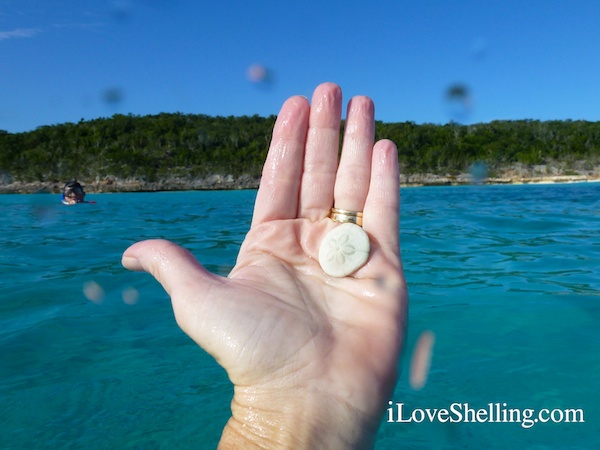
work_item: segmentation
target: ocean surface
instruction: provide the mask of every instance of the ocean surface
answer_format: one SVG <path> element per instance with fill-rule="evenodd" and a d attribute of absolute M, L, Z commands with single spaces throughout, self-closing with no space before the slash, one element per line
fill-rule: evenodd
<path fill-rule="evenodd" d="M 400 242 L 411 300 L 406 350 L 400 364 L 402 373 L 390 404 L 402 404 L 403 417 L 384 417 L 377 439 L 376 449 L 428 448 L 502 449 L 507 448 L 600 448 L 600 184 L 582 184 L 403 188 Z M 63 207 L 57 194 L 0 195 L 0 449 L 213 449 L 229 416 L 232 389 L 224 371 L 176 326 L 167 295 L 150 275 L 128 272 L 119 265 L 122 252 L 132 243 L 147 238 L 168 238 L 191 250 L 209 270 L 224 275 L 230 271 L 251 219 L 255 191 L 136 193 L 87 195 L 97 203 Z M 526 427 L 517 422 L 420 420 L 426 409 L 449 409 L 453 403 L 479 409 L 558 410 L 553 417 L 558 420 L 566 409 L 582 409 L 585 422 L 550 421 Z M 412 389 L 408 380 L 410 358 L 416 339 L 425 330 L 436 336 L 427 383 L 421 390 Z"/>

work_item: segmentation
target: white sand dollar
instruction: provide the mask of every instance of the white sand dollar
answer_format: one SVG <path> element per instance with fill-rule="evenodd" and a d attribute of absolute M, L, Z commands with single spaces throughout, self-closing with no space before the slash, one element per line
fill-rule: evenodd
<path fill-rule="evenodd" d="M 324 272 L 333 277 L 344 277 L 353 273 L 365 264 L 369 256 L 370 246 L 368 235 L 360 226 L 350 223 L 345 223 L 336 227 L 326 234 L 321 244 L 319 251 L 319 262 Z"/>

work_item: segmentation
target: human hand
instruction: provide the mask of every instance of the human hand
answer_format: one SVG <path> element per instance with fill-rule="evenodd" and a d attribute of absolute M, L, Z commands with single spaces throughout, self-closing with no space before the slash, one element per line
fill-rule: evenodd
<path fill-rule="evenodd" d="M 339 135 L 342 103 L 340 87 L 328 82 L 316 88 L 311 106 L 304 97 L 292 97 L 285 102 L 277 118 L 256 201 L 252 225 L 240 249 L 236 265 L 226 279 L 207 272 L 190 253 L 175 244 L 161 240 L 142 241 L 132 246 L 122 255 L 125 268 L 150 272 L 170 295 L 177 322 L 183 330 L 223 366 L 234 386 L 232 415 L 222 435 L 221 448 L 364 448 L 372 443 L 396 381 L 397 362 L 405 331 L 407 296 L 399 249 L 399 178 L 396 146 L 385 139 L 374 144 L 374 108 L 371 99 L 356 96 L 349 102 L 341 157 L 338 165 Z M 319 246 L 326 233 L 338 225 L 329 218 L 331 206 L 364 212 L 363 227 L 370 237 L 371 250 L 367 263 L 350 276 L 336 279 L 325 274 L 318 263 Z"/>

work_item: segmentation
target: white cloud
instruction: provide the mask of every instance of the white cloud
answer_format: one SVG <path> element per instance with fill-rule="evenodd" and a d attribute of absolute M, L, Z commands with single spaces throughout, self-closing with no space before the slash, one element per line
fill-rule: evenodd
<path fill-rule="evenodd" d="M 13 38 L 23 38 L 32 37 L 42 31 L 40 29 L 32 28 L 21 28 L 9 31 L 0 31 L 0 41 L 1 41 Z"/>

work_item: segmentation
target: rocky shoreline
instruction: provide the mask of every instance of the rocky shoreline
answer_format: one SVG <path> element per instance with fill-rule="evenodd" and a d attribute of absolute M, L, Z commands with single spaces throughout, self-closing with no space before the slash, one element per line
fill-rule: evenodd
<path fill-rule="evenodd" d="M 88 194 L 118 192 L 145 192 L 199 190 L 228 190 L 257 189 L 261 179 L 247 175 L 243 175 L 237 178 L 231 175 L 224 175 L 214 174 L 203 178 L 181 178 L 171 177 L 151 182 L 135 179 L 120 179 L 110 176 L 93 180 L 79 180 Z M 565 174 L 557 172 L 549 174 L 547 170 L 525 170 L 518 168 L 505 171 L 498 175 L 475 178 L 470 174 L 450 175 L 428 174 L 401 174 L 399 181 L 400 187 L 437 186 L 445 186 L 479 184 L 539 184 L 589 182 L 600 182 L 600 166 L 591 170 Z M 0 181 L 0 194 L 61 193 L 64 183 L 69 180 L 57 181 L 24 182 L 4 179 Z"/>
<path fill-rule="evenodd" d="M 400 187 L 434 186 L 448 186 L 477 184 L 490 185 L 513 184 L 541 184 L 564 183 L 589 182 L 600 182 L 600 175 L 575 175 L 511 176 L 488 177 L 481 179 L 475 179 L 467 175 L 451 176 L 445 176 L 430 174 L 417 174 L 415 175 L 401 177 Z"/>
<path fill-rule="evenodd" d="M 190 190 L 227 190 L 254 189 L 258 187 L 260 180 L 246 175 L 236 178 L 231 175 L 221 175 L 215 174 L 204 178 L 182 178 L 172 177 L 150 182 L 137 179 L 120 179 L 116 177 L 110 176 L 93 180 L 78 179 L 87 194 L 101 193 L 179 191 Z M 0 194 L 39 193 L 61 193 L 64 185 L 69 180 L 59 181 L 49 181 L 29 182 L 13 181 L 9 183 L 0 183 Z"/>

